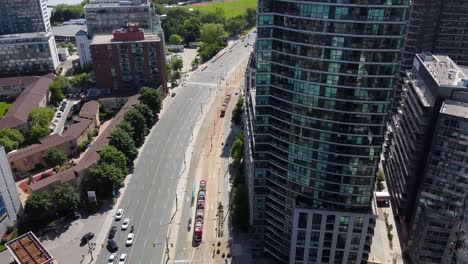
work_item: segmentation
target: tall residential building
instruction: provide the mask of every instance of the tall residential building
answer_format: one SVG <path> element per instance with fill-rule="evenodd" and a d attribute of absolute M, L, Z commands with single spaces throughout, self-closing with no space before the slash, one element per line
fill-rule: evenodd
<path fill-rule="evenodd" d="M 37 32 L 47 32 L 51 31 L 50 18 L 47 9 L 47 0 L 0 0 L 0 35 L 13 34 Z"/>
<path fill-rule="evenodd" d="M 85 5 L 84 9 L 86 21 L 87 21 L 88 34 L 92 36 L 95 34 L 110 34 L 113 30 L 125 27 L 128 22 L 136 22 L 143 28 L 145 32 L 159 35 L 162 39 L 163 35 L 163 31 L 160 24 L 160 18 L 155 12 L 152 2 L 147 0 L 131 0 L 127 1 L 111 0 L 91 0 L 90 4 Z"/>
<path fill-rule="evenodd" d="M 7 227 L 12 225 L 16 222 L 18 215 L 22 213 L 22 207 L 16 187 L 12 172 L 6 155 L 3 147 L 0 147 L 0 235 L 3 235 L 7 229 Z"/>
<path fill-rule="evenodd" d="M 464 0 L 411 0 L 408 24 L 401 63 L 400 74 L 395 100 L 396 104 L 400 102 L 402 91 L 402 82 L 405 76 L 407 70 L 411 70 L 413 61 L 415 54 L 426 51 L 435 54 L 443 54 L 448 56 L 458 64 L 468 66 L 468 28 L 468 3 Z"/>
<path fill-rule="evenodd" d="M 129 23 L 126 28 L 117 29 L 110 35 L 95 35 L 92 40 L 90 47 L 93 68 L 95 75 L 96 88 L 108 90 L 112 93 L 116 93 L 137 92 L 140 88 L 146 86 L 156 88 L 162 87 L 166 94 L 167 80 L 165 66 L 165 59 L 163 45 L 160 39 L 157 35 L 147 34 L 139 27 L 137 23 Z"/>
<path fill-rule="evenodd" d="M 390 104 L 396 79 L 407 20 L 408 0 L 342 0 L 338 1 L 308 0 L 291 1 L 275 0 L 258 0 L 258 36 L 256 46 L 256 83 L 254 137 L 255 148 L 254 157 L 255 170 L 253 178 L 253 231 L 256 242 L 253 254 L 266 254 L 283 263 L 365 263 L 369 254 L 375 221 L 373 194 L 375 177 L 378 167 Z"/>
<path fill-rule="evenodd" d="M 403 230 L 408 236 L 402 238 L 406 252 L 414 263 L 468 263 L 466 252 L 460 244 L 468 227 L 467 193 L 468 189 L 468 68 L 459 66 L 447 56 L 424 53 L 416 55 L 411 72 L 407 70 L 403 85 L 403 101 L 399 106 L 397 114 L 392 117 L 386 138 L 383 165 L 387 178 L 390 193 Z"/>
<path fill-rule="evenodd" d="M 54 37 L 51 32 L 37 32 L 33 33 L 26 33 L 10 35 L 0 35 L 0 75 L 16 76 L 21 75 L 30 75 L 39 73 L 52 72 L 58 67 L 59 61 Z"/>
<path fill-rule="evenodd" d="M 79 54 L 80 62 L 80 66 L 83 68 L 90 66 L 92 63 L 90 50 L 90 46 L 91 40 L 87 32 L 81 30 L 76 33 L 75 37 L 76 45 Z"/>

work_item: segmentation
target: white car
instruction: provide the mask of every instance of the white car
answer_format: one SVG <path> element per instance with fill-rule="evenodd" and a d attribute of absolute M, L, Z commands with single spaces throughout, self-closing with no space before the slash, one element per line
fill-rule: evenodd
<path fill-rule="evenodd" d="M 126 260 L 127 256 L 128 255 L 124 253 L 120 255 L 119 262 L 117 263 L 121 264 L 124 264 Z"/>
<path fill-rule="evenodd" d="M 129 233 L 127 237 L 126 244 L 126 246 L 131 246 L 133 243 L 134 238 L 134 234 L 133 233 Z"/>
<path fill-rule="evenodd" d="M 118 209 L 116 214 L 115 217 L 116 220 L 121 220 L 123 216 L 123 209 Z"/>
<path fill-rule="evenodd" d="M 62 112 L 58 112 L 57 115 L 57 117 L 61 118 L 62 116 Z"/>
<path fill-rule="evenodd" d="M 130 220 L 129 218 L 125 218 L 122 223 L 121 229 L 124 230 L 126 230 L 128 228 Z"/>
<path fill-rule="evenodd" d="M 113 253 L 109 256 L 108 261 L 108 263 L 114 263 L 114 262 L 116 255 L 117 254 Z"/>

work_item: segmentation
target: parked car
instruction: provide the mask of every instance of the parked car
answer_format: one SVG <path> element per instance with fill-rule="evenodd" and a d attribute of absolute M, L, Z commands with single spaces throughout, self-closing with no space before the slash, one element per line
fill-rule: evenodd
<path fill-rule="evenodd" d="M 60 110 L 57 114 L 57 117 L 61 118 L 62 117 L 62 113 Z"/>
<path fill-rule="evenodd" d="M 81 239 L 81 245 L 83 245 L 87 243 L 93 238 L 94 238 L 94 234 L 90 232 L 88 232 L 88 233 L 84 235 Z"/>
<path fill-rule="evenodd" d="M 81 218 L 81 214 L 77 212 L 75 212 L 67 216 L 67 219 L 72 220 L 77 220 Z"/>
<path fill-rule="evenodd" d="M 117 220 L 117 221 L 122 219 L 123 215 L 123 211 L 124 213 L 123 209 L 118 209 L 116 213 L 115 220 Z"/>
<path fill-rule="evenodd" d="M 126 230 L 128 228 L 130 220 L 129 218 L 125 218 L 122 223 L 121 229 L 124 230 Z"/>
<path fill-rule="evenodd" d="M 116 226 L 112 226 L 109 232 L 108 239 L 112 239 L 114 238 L 117 231 L 117 227 Z"/>

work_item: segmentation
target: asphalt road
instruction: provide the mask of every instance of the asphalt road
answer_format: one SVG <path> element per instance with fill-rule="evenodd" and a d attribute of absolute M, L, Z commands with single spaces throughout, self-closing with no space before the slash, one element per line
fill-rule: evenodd
<path fill-rule="evenodd" d="M 125 241 L 130 229 L 124 231 L 120 230 L 121 221 L 112 222 L 119 228 L 115 240 L 118 246 L 117 257 L 123 253 L 128 254 L 127 263 L 142 263 L 147 264 L 162 263 L 164 258 L 166 237 L 175 201 L 175 194 L 181 170 L 184 164 L 184 157 L 193 129 L 198 121 L 211 93 L 215 89 L 217 80 L 219 76 L 234 67 L 241 61 L 248 56 L 250 49 L 240 43 L 233 47 L 231 52 L 227 52 L 216 61 L 207 63 L 207 67 L 194 73 L 188 78 L 186 86 L 178 89 L 177 94 L 167 108 L 159 121 L 153 129 L 141 151 L 132 176 L 123 197 L 120 207 L 124 209 L 124 218 L 129 217 L 131 220 L 129 224 L 135 227 L 135 243 L 130 247 L 125 247 Z M 103 249 L 97 259 L 96 263 L 105 263 L 110 253 Z"/>

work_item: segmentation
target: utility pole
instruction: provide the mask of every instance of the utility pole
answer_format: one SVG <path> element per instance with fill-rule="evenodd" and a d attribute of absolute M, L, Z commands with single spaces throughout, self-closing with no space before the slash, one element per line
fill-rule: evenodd
<path fill-rule="evenodd" d="M 91 246 L 89 240 L 87 242 L 90 255 L 91 255 L 91 261 L 93 261 L 94 260 Z"/>

